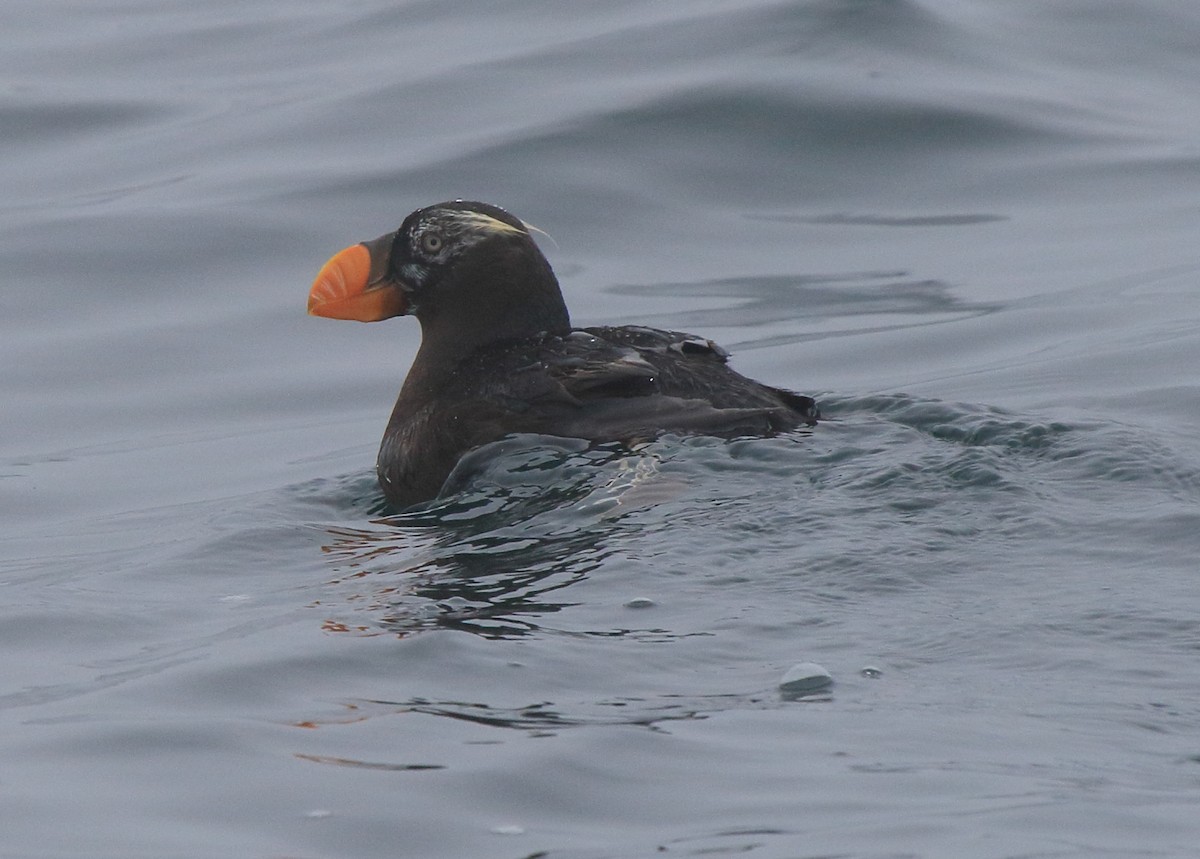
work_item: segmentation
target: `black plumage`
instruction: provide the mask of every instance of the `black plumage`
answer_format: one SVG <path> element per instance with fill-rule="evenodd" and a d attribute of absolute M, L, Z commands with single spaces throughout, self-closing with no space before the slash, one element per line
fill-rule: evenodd
<path fill-rule="evenodd" d="M 554 274 L 523 223 L 498 207 L 455 200 L 415 211 L 397 231 L 343 251 L 323 268 L 310 295 L 310 313 L 368 321 L 403 314 L 415 314 L 422 326 L 422 342 L 387 426 L 377 462 L 380 483 L 390 503 L 401 508 L 435 497 L 458 460 L 468 451 L 513 433 L 535 433 L 599 441 L 637 441 L 672 433 L 729 437 L 767 435 L 815 423 L 819 414 L 812 398 L 750 380 L 727 366 L 728 353 L 710 341 L 688 334 L 636 326 L 573 329 Z"/>

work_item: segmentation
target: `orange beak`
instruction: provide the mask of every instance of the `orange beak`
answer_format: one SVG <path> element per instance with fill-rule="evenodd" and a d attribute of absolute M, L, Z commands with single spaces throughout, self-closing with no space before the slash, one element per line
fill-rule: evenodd
<path fill-rule="evenodd" d="M 408 301 L 400 286 L 387 275 L 387 259 L 373 259 L 381 253 L 381 245 L 390 247 L 389 235 L 371 242 L 354 245 L 339 252 L 327 261 L 318 274 L 310 290 L 308 301 L 308 314 L 329 318 L 370 322 L 405 314 L 408 310 Z"/>

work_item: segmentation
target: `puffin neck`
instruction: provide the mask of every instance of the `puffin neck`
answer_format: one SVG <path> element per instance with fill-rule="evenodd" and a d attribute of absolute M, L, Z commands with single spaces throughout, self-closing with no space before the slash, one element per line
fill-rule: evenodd
<path fill-rule="evenodd" d="M 494 344 L 538 337 L 546 333 L 564 335 L 571 329 L 570 318 L 552 269 L 539 252 L 534 256 L 493 258 L 488 266 L 463 268 L 453 280 L 439 285 L 439 301 L 418 303 L 416 314 L 422 329 L 421 345 L 404 387 L 414 393 L 419 390 L 432 391 L 468 357 Z"/>

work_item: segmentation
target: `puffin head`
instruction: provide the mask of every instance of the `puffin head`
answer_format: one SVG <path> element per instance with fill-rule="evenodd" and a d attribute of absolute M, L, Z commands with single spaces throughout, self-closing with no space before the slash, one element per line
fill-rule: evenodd
<path fill-rule="evenodd" d="M 486 327 L 494 337 L 570 329 L 569 320 L 553 270 L 531 237 L 529 226 L 506 211 L 487 203 L 457 200 L 421 208 L 411 213 L 397 230 L 344 249 L 328 260 L 319 272 L 307 298 L 310 315 L 370 322 L 402 315 L 415 315 L 425 328 L 437 328 L 447 321 L 461 328 Z"/>

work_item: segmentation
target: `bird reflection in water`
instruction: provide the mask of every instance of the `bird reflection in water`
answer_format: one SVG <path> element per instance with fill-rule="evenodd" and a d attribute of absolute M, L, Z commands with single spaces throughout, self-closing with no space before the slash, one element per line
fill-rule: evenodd
<path fill-rule="evenodd" d="M 567 588 L 583 580 L 610 556 L 628 514 L 679 493 L 680 481 L 658 473 L 659 455 L 621 445 L 542 437 L 516 437 L 485 447 L 461 461 L 438 500 L 401 514 L 369 521 L 369 527 L 330 527 L 331 540 L 323 549 L 339 574 L 327 584 L 338 596 L 314 605 L 356 617 L 327 618 L 325 630 L 366 635 L 389 633 L 404 636 L 427 629 L 457 629 L 490 638 L 518 637 L 539 631 L 538 618 L 576 604 L 566 599 Z"/>

